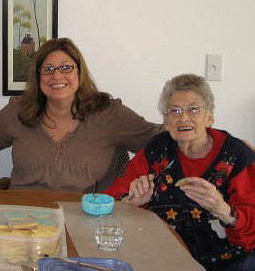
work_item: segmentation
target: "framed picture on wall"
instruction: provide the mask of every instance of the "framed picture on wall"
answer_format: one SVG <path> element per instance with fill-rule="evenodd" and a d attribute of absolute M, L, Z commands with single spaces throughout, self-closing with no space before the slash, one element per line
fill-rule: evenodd
<path fill-rule="evenodd" d="M 2 49 L 3 47 L 2 58 L 3 84 L 3 95 L 8 96 L 15 96 L 20 95 L 24 92 L 28 75 L 35 53 L 42 44 L 47 40 L 51 38 L 57 37 L 58 27 L 58 0 L 2 0 Z"/>

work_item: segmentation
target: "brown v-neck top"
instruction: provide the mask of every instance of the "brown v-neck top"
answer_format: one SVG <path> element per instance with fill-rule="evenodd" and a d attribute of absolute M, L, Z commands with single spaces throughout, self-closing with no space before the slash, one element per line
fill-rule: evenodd
<path fill-rule="evenodd" d="M 105 189 L 113 180 L 117 176 L 115 172 L 110 172 L 119 162 L 116 156 L 119 148 L 133 152 L 143 147 L 150 138 L 157 133 L 161 132 L 162 126 L 148 122 L 142 117 L 138 115 L 127 107 L 123 105 L 119 99 L 113 99 L 108 107 L 104 110 L 88 115 L 85 121 L 80 122 L 79 126 L 71 133 L 69 133 L 59 142 L 55 142 L 43 128 L 41 125 L 31 128 L 24 125 L 19 121 L 18 116 L 19 107 L 18 98 L 11 98 L 9 104 L 4 107 L 0 112 L 0 150 L 12 146 L 13 169 L 11 175 L 11 188 L 20 188 L 65 189 L 84 191 L 94 183 L 97 178 L 102 185 L 100 190 Z"/>

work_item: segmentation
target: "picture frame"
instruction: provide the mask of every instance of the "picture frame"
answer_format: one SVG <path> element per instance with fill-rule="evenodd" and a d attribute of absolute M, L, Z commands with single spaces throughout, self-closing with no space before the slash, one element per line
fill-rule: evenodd
<path fill-rule="evenodd" d="M 26 86 L 26 81 L 33 59 L 35 53 L 43 42 L 47 40 L 58 36 L 58 0 L 2 0 L 2 74 L 3 72 L 2 93 L 5 96 L 17 96 L 23 94 Z"/>

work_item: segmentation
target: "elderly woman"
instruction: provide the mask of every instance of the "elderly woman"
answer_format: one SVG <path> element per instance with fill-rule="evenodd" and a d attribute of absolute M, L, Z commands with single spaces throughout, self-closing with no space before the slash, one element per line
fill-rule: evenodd
<path fill-rule="evenodd" d="M 211 128 L 213 122 L 214 98 L 211 90 L 204 78 L 191 74 L 186 74 L 175 77 L 166 83 L 159 104 L 159 108 L 164 117 L 165 126 L 167 131 L 155 136 L 130 162 L 126 172 L 122 178 L 116 179 L 115 183 L 106 192 L 120 199 L 125 197 L 130 204 L 138 206 L 144 205 L 153 211 L 166 222 L 174 227 L 186 244 L 194 258 L 198 260 L 208 271 L 243 270 L 255 270 L 255 260 L 253 252 L 255 244 L 255 154 L 245 143 L 226 132 Z"/>

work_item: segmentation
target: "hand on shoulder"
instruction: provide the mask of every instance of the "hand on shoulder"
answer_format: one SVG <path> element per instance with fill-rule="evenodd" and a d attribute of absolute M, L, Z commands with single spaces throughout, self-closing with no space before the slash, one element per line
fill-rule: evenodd
<path fill-rule="evenodd" d="M 249 142 L 245 140 L 242 141 L 251 149 L 255 152 L 255 146 L 253 145 Z"/>

